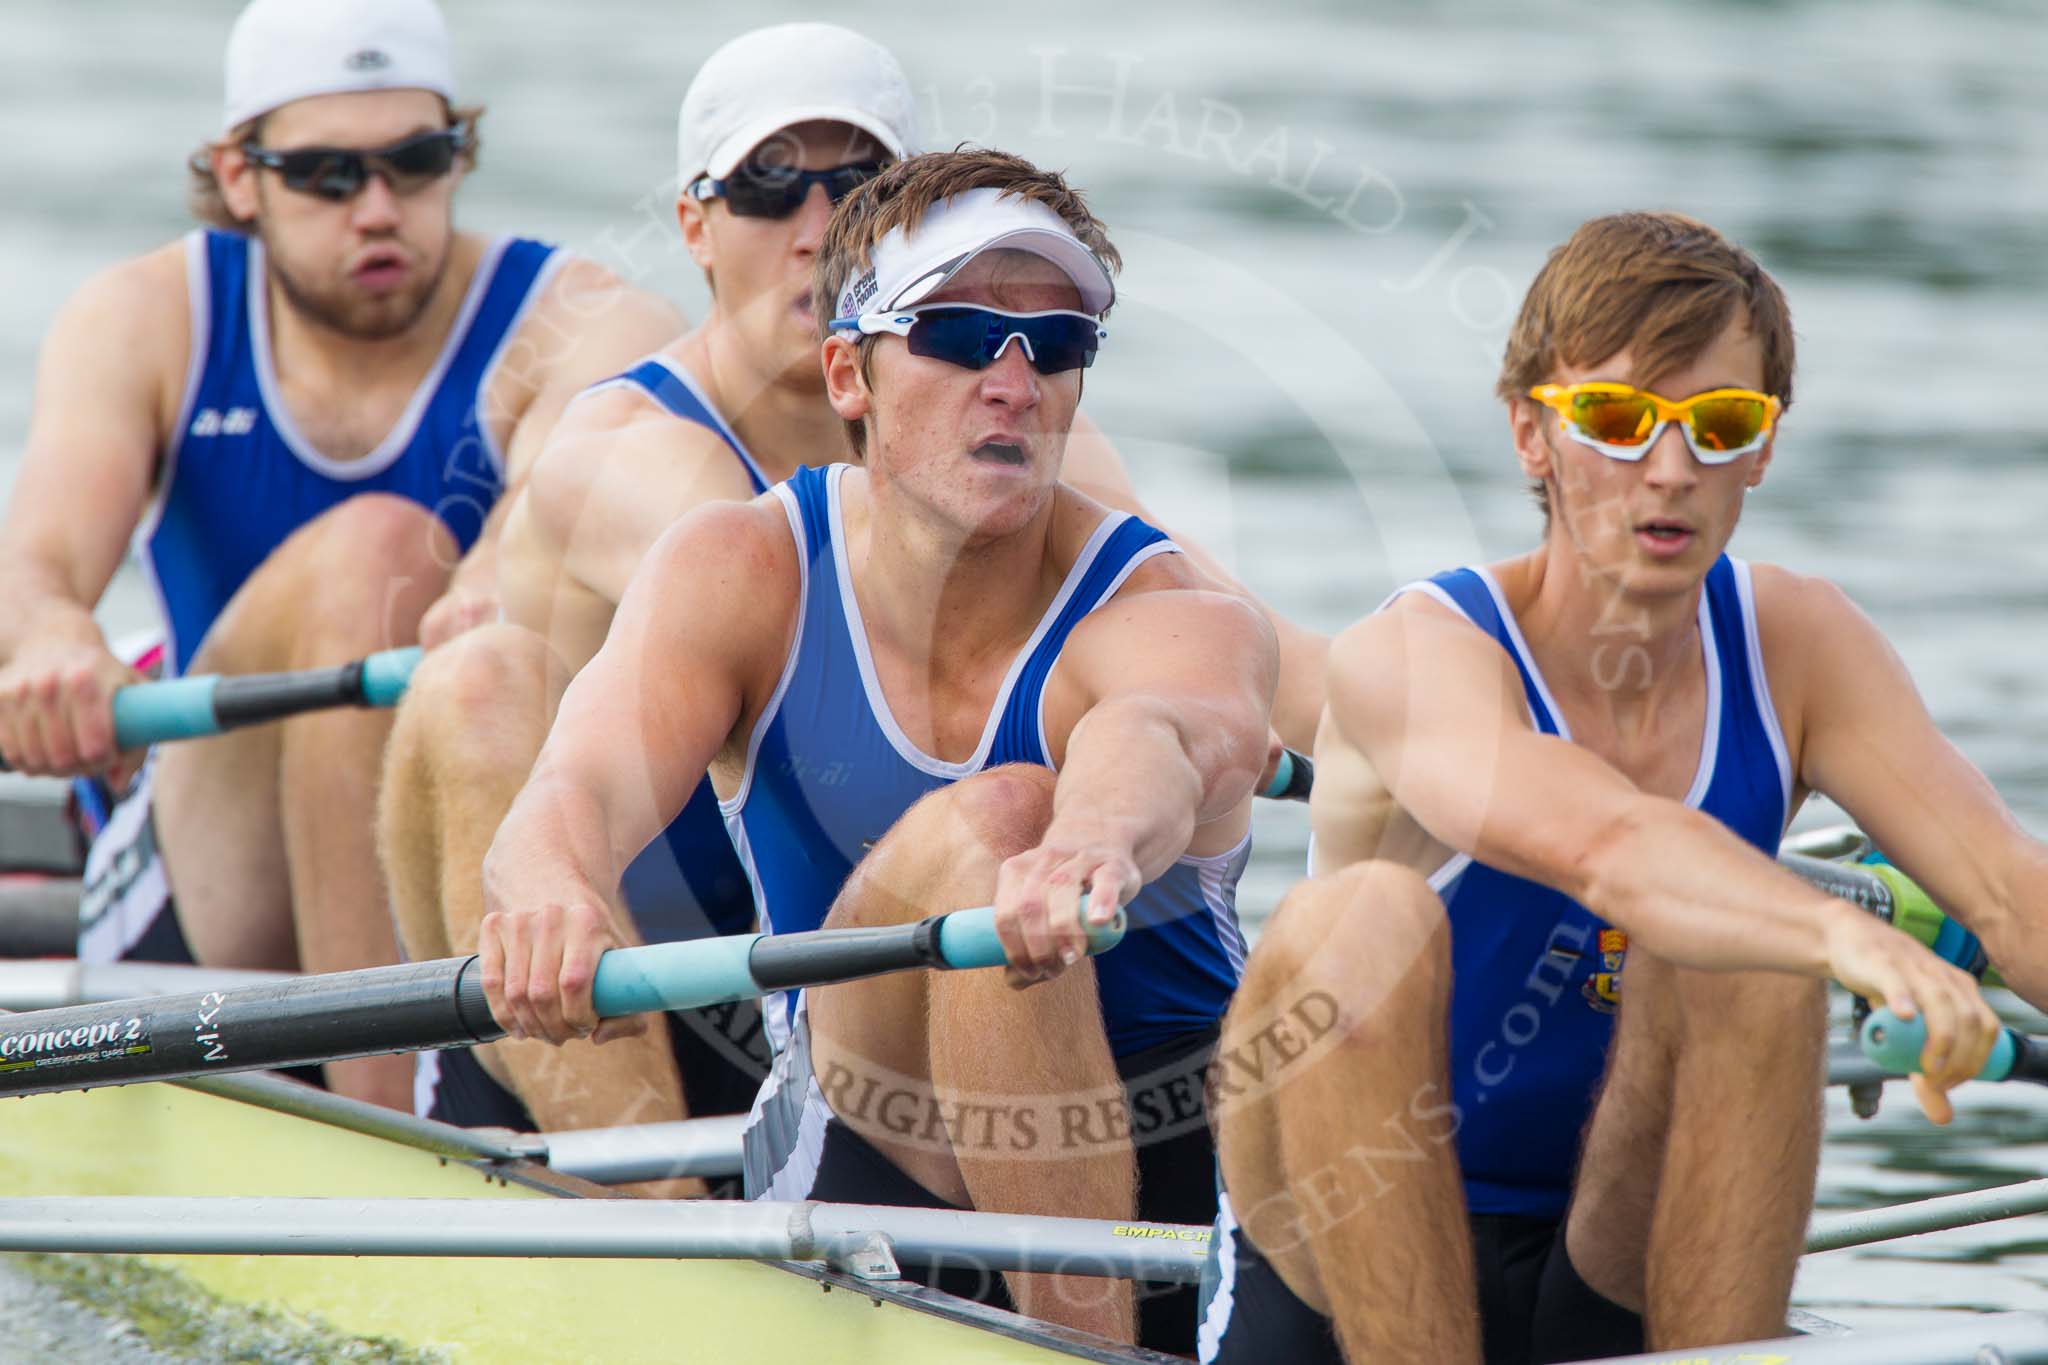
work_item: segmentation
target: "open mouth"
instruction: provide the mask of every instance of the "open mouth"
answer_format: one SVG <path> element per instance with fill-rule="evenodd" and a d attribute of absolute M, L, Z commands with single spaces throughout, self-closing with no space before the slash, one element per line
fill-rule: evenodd
<path fill-rule="evenodd" d="M 1023 467 L 1027 462 L 1027 456 L 1023 447 L 1017 444 L 997 441 L 988 441 L 975 448 L 970 455 L 977 461 L 1002 465 L 1008 467 Z"/>
<path fill-rule="evenodd" d="M 373 251 L 360 260 L 351 273 L 353 279 L 362 286 L 373 289 L 387 289 L 402 281 L 406 273 L 406 263 L 402 254 L 394 250 Z"/>
<path fill-rule="evenodd" d="M 1666 519 L 1653 519 L 1637 525 L 1635 529 L 1637 536 L 1656 548 L 1674 550 L 1681 548 L 1690 541 L 1694 533 L 1692 528 L 1684 522 Z"/>

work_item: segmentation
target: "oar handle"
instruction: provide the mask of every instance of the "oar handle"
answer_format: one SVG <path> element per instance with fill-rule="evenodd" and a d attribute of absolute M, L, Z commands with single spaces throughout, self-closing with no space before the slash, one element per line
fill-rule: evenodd
<path fill-rule="evenodd" d="M 117 691 L 112 701 L 116 740 L 121 749 L 133 749 L 164 741 L 213 735 L 232 728 L 283 718 L 307 711 L 345 705 L 390 707 L 401 697 L 420 658 L 419 646 L 384 651 L 343 665 L 296 672 L 231 676 L 206 675 L 130 685 Z"/>
<path fill-rule="evenodd" d="M 1920 1070 L 1920 1060 L 1926 1044 L 1926 1029 L 1923 1018 L 1901 1019 L 1887 1008 L 1876 1009 L 1864 1020 L 1858 1041 L 1867 1059 L 1888 1071 L 1905 1074 Z M 2001 1030 L 1988 1059 L 1976 1078 L 1988 1081 L 2025 1080 L 2048 1084 L 2048 1049 L 2039 1042 L 2008 1028 Z"/>
<path fill-rule="evenodd" d="M 1289 748 L 1283 748 L 1273 776 L 1259 794 L 1266 799 L 1308 801 L 1313 786 L 1314 768 L 1310 757 Z"/>
<path fill-rule="evenodd" d="M 964 969 L 1002 966 L 1007 960 L 996 932 L 993 907 L 958 911 L 905 925 L 774 934 L 741 935 L 613 950 L 600 957 L 593 983 L 593 1006 L 599 1017 L 607 1018 L 652 1011 L 696 1008 L 756 997 L 776 991 L 835 983 L 908 968 Z M 1098 954 L 1120 942 L 1126 927 L 1121 911 L 1110 924 L 1089 930 L 1089 953 Z M 465 990 L 476 975 L 465 974 Z"/>

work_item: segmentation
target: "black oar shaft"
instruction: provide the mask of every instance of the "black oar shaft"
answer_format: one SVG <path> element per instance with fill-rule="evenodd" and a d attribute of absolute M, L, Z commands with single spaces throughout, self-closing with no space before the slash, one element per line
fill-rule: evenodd
<path fill-rule="evenodd" d="M 487 1007 L 476 957 L 377 968 L 166 997 L 68 1007 L 0 1017 L 0 1096 L 324 1062 L 394 1052 L 468 1045 L 504 1036 Z M 985 906 L 902 925 L 814 931 L 783 936 L 741 935 L 611 950 L 598 961 L 591 1003 L 601 1018 L 696 1007 L 911 968 L 986 968 L 1006 961 L 992 909 Z M 1126 929 L 1121 913 L 1112 923 L 1088 929 L 1089 952 L 1108 951 Z"/>
<path fill-rule="evenodd" d="M 485 1005 L 473 958 L 397 965 L 231 989 L 62 1008 L 0 1017 L 0 1095 L 36 1093 L 111 1084 L 317 1063 L 410 1049 L 467 1045 L 503 1036 Z"/>

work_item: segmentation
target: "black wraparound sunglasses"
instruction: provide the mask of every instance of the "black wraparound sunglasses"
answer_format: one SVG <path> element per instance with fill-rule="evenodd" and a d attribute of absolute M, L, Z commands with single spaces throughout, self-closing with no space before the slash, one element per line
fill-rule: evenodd
<path fill-rule="evenodd" d="M 834 205 L 862 184 L 878 175 L 886 167 L 883 161 L 865 161 L 818 171 L 805 171 L 790 167 L 757 167 L 743 164 L 723 179 L 703 178 L 693 184 L 691 194 L 699 200 L 723 198 L 734 215 L 757 218 L 780 219 L 789 217 L 803 204 L 813 184 L 823 185 L 830 200 Z"/>
<path fill-rule="evenodd" d="M 467 128 L 460 127 L 419 134 L 378 149 L 316 147 L 289 149 L 270 149 L 246 142 L 241 149 L 252 163 L 277 172 L 288 189 L 336 202 L 349 200 L 362 190 L 372 175 L 382 175 L 394 193 L 408 196 L 449 173 L 467 142 Z"/>

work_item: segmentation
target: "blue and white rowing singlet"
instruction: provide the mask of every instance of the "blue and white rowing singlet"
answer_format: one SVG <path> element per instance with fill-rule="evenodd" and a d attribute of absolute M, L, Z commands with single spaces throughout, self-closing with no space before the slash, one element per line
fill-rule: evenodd
<path fill-rule="evenodd" d="M 976 751 L 962 763 L 945 763 L 917 749 L 895 722 L 879 684 L 848 568 L 841 505 L 844 465 L 801 471 L 773 491 L 784 504 L 803 570 L 798 631 L 778 686 L 750 736 L 745 773 L 737 795 L 721 804 L 731 836 L 754 886 L 764 932 L 794 932 L 818 929 L 856 861 L 923 795 L 989 767 L 1020 762 L 1052 767 L 1041 715 L 1043 687 L 1074 625 L 1115 594 L 1136 567 L 1158 553 L 1178 551 L 1162 533 L 1133 517 L 1112 513 L 1099 524 L 999 689 Z M 1122 1057 L 1217 1024 L 1243 968 L 1244 944 L 1235 913 L 1235 888 L 1249 854 L 1249 836 L 1225 855 L 1181 858 L 1127 906 L 1131 927 L 1123 942 L 1094 961 L 1111 1052 Z M 771 1033 L 779 1043 L 788 1033 L 795 1002 L 787 993 L 768 1010 Z"/>
<path fill-rule="evenodd" d="M 159 488 L 136 536 L 136 552 L 159 597 L 168 636 L 167 674 L 183 674 L 212 624 L 254 570 L 297 529 L 353 495 L 374 491 L 403 496 L 434 512 L 467 550 L 503 485 L 503 455 L 477 408 L 498 356 L 563 259 L 554 248 L 534 241 L 502 237 L 485 249 L 439 357 L 385 441 L 360 460 L 330 460 L 304 440 L 278 396 L 269 329 L 263 246 L 251 238 L 231 232 L 196 231 L 186 238 L 192 348 L 184 402 L 163 459 Z"/>
<path fill-rule="evenodd" d="M 1556 1218 L 1565 1212 L 1582 1136 L 1606 1062 L 1627 949 L 1626 936 L 1565 895 L 1458 855 L 1428 879 L 1445 902 L 1452 934 L 1451 1083 L 1461 1122 L 1457 1142 L 1470 1212 Z M 1761 660 L 1749 566 L 1724 555 L 1707 575 L 1697 616 L 1706 676 L 1706 720 L 1696 775 L 1684 803 L 1711 815 L 1768 856 L 1775 856 L 1788 815 L 1791 769 Z M 1422 592 L 1455 610 L 1495 640 L 1517 664 L 1530 714 L 1541 732 L 1572 738 L 1492 574 L 1482 568 L 1461 568 L 1400 590 Z"/>
<path fill-rule="evenodd" d="M 700 782 L 683 810 L 656 841 L 627 867 L 621 886 L 641 936 L 650 944 L 702 937 L 706 927 L 718 934 L 751 932 L 756 914 L 752 889 L 724 828 L 716 794 L 708 779 Z M 678 418 L 705 427 L 721 439 L 740 463 L 755 494 L 765 493 L 769 484 L 737 435 L 711 405 L 687 370 L 662 355 L 646 358 L 621 375 L 584 390 L 586 394 L 622 386 L 640 392 Z M 692 905 L 703 913 L 703 923 L 692 912 Z"/>

